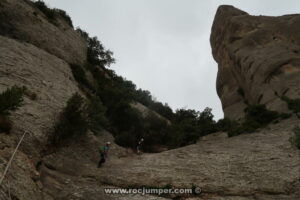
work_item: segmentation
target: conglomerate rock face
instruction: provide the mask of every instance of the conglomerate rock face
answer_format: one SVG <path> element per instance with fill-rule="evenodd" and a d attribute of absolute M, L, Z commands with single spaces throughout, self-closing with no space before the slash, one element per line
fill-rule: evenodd
<path fill-rule="evenodd" d="M 178 188 L 190 188 L 194 185 L 201 187 L 204 193 L 199 196 L 188 197 L 183 195 L 180 199 L 191 200 L 295 200 L 300 199 L 300 159 L 299 150 L 290 144 L 289 139 L 293 134 L 292 128 L 299 123 L 299 118 L 293 117 L 255 133 L 228 138 L 225 133 L 218 133 L 204 137 L 196 144 L 159 153 L 136 155 L 131 150 L 120 147 L 113 142 L 114 137 L 104 130 L 98 136 L 91 132 L 52 153 L 44 154 L 47 136 L 52 129 L 55 121 L 69 98 L 76 92 L 83 95 L 74 78 L 68 63 L 81 63 L 85 62 L 86 48 L 78 34 L 61 20 L 58 26 L 51 24 L 28 0 L 0 0 L 0 68 L 0 93 L 13 85 L 24 86 L 37 97 L 33 99 L 25 95 L 23 105 L 16 111 L 12 113 L 11 118 L 14 124 L 10 134 L 0 133 L 0 176 L 4 174 L 4 169 L 24 131 L 27 133 L 0 188 L 0 199 L 31 200 L 164 200 L 174 199 L 175 196 L 162 197 L 149 195 L 109 195 L 104 192 L 105 188 L 119 187 L 126 188 L 134 186 L 163 187 L 168 184 Z M 276 90 L 279 95 L 285 94 L 292 98 L 297 97 L 297 85 L 294 77 L 297 73 L 296 44 L 292 55 L 283 47 L 285 38 L 277 36 L 269 45 L 275 48 L 265 55 L 260 55 L 256 42 L 265 41 L 259 33 L 253 45 L 253 37 L 246 38 L 246 33 L 251 34 L 253 19 L 259 19 L 231 7 L 220 7 L 213 27 L 212 40 L 214 56 L 220 65 L 218 88 L 226 114 L 234 118 L 243 115 L 244 100 L 255 103 L 253 86 L 264 94 L 258 101 L 265 102 L 267 97 L 272 98 L 267 105 L 277 110 L 282 102 L 268 90 Z M 279 72 L 267 83 L 258 84 L 263 80 L 265 75 L 257 72 L 253 77 L 254 83 L 241 77 L 248 77 L 247 70 L 241 67 L 240 71 L 234 68 L 238 56 L 243 53 L 250 56 L 240 61 L 242 66 L 249 61 L 259 71 L 266 73 L 273 69 L 270 63 L 274 62 L 277 66 L 282 55 L 291 56 L 287 66 L 278 68 Z M 112 142 L 107 161 L 101 168 L 96 168 L 99 157 L 98 149 L 107 141 Z M 229 56 L 231 46 L 226 46 L 227 31 L 238 32 L 245 39 L 231 39 L 240 50 Z M 275 26 L 286 26 L 286 18 L 290 18 L 289 24 L 296 23 L 297 16 L 282 17 L 283 22 Z M 281 18 L 270 18 L 264 17 L 265 28 L 272 25 L 270 21 Z M 256 63 L 266 58 L 267 68 L 259 68 Z M 243 88 L 245 94 L 243 98 L 235 94 L 238 87 Z M 292 31 L 278 29 L 294 36 L 294 44 L 298 37 Z M 135 104 L 142 111 L 148 111 L 145 107 Z M 289 90 L 278 90 L 285 85 Z M 275 54 L 278 47 L 281 53 Z M 245 17 L 241 22 L 237 19 Z M 231 20 L 239 22 L 235 25 Z M 240 30 L 240 27 L 248 27 Z"/>
<path fill-rule="evenodd" d="M 0 0 L 0 34 L 11 38 L 30 43 L 69 63 L 78 64 L 82 64 L 85 62 L 87 49 L 84 39 L 64 20 L 60 16 L 55 20 L 47 18 L 44 13 L 34 6 L 30 0 Z"/>
<path fill-rule="evenodd" d="M 41 158 L 40 152 L 45 148 L 47 137 L 53 126 L 54 122 L 67 101 L 75 92 L 80 92 L 73 77 L 69 65 L 64 61 L 31 44 L 21 42 L 8 38 L 0 36 L 0 90 L 1 92 L 15 85 L 20 87 L 25 86 L 31 93 L 36 94 L 36 100 L 25 96 L 23 105 L 18 110 L 12 114 L 11 118 L 14 124 L 11 133 L 8 135 L 0 132 L 0 160 L 5 164 L 9 158 L 18 141 L 26 130 L 27 133 L 8 175 L 6 180 L 10 180 L 10 184 L 13 185 L 12 193 L 19 199 L 25 199 L 40 200 L 42 194 L 34 180 L 32 178 L 38 173 L 35 167 Z M 1 164 L 1 170 L 3 166 L 6 166 Z"/>
<path fill-rule="evenodd" d="M 287 15 L 278 17 L 258 16 L 252 16 L 243 11 L 230 6 L 220 6 L 217 11 L 212 28 L 211 39 L 212 53 L 219 66 L 217 81 L 217 91 L 222 103 L 225 116 L 234 119 L 242 118 L 244 114 L 244 108 L 249 104 L 266 104 L 268 109 L 284 112 L 288 111 L 286 103 L 282 101 L 280 97 L 284 95 L 292 99 L 300 98 L 300 15 Z"/>

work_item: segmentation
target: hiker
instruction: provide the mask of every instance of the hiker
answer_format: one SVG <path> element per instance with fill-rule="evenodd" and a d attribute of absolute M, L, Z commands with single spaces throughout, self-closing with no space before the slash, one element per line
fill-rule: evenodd
<path fill-rule="evenodd" d="M 100 160 L 97 167 L 99 168 L 101 167 L 103 163 L 105 163 L 107 156 L 109 148 L 111 143 L 110 142 L 106 142 L 106 144 L 99 150 L 100 154 Z"/>
<path fill-rule="evenodd" d="M 138 143 L 137 146 L 137 154 L 140 154 L 141 152 L 142 142 L 143 144 L 144 140 L 145 139 L 141 138 Z"/>

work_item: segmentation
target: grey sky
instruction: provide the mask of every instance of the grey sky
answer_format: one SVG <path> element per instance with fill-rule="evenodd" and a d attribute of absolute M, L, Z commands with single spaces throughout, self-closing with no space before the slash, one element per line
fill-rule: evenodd
<path fill-rule="evenodd" d="M 218 6 L 224 4 L 232 5 L 254 15 L 280 15 L 294 13 L 299 13 L 300 2 L 296 0 L 226 0 L 84 0 L 44 0 L 51 7 L 56 7 L 67 11 L 71 17 L 75 27 L 79 26 L 93 36 L 97 36 L 107 49 L 112 50 L 117 61 L 112 67 L 117 73 L 134 82 L 137 86 L 150 91 L 159 101 L 166 102 L 175 110 L 182 107 L 202 110 L 206 107 L 211 107 L 216 118 L 222 118 L 223 114 L 219 98 L 216 93 L 216 83 L 217 65 L 213 59 L 209 42 L 210 30 L 215 13 Z"/>

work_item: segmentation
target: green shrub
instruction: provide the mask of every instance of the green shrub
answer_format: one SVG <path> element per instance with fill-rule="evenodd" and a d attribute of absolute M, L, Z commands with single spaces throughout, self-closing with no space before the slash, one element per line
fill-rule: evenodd
<path fill-rule="evenodd" d="M 245 110 L 246 113 L 244 121 L 241 124 L 233 126 L 228 132 L 228 136 L 230 137 L 238 135 L 244 133 L 251 133 L 255 131 L 259 128 L 263 128 L 264 127 L 273 121 L 279 118 L 280 117 L 282 117 L 279 113 L 275 111 L 271 111 L 266 109 L 265 105 L 258 104 L 260 105 L 249 105 Z M 287 115 L 283 115 L 284 118 Z"/>
<path fill-rule="evenodd" d="M 280 119 L 286 119 L 291 117 L 293 115 L 290 113 L 280 113 L 279 115 Z"/>
<path fill-rule="evenodd" d="M 55 18 L 55 11 L 52 9 L 48 8 L 46 4 L 45 5 L 44 1 L 39 0 L 35 2 L 34 1 L 34 5 L 42 12 L 46 15 L 46 17 L 52 20 L 56 19 Z"/>
<path fill-rule="evenodd" d="M 54 8 L 55 9 L 53 9 L 55 13 L 64 19 L 70 27 L 74 28 L 73 25 L 71 17 L 63 10 Z"/>
<path fill-rule="evenodd" d="M 292 136 L 290 140 L 293 145 L 295 145 L 299 150 L 300 148 L 300 127 L 295 127 L 293 131 L 294 131 L 294 135 L 293 138 Z"/>
<path fill-rule="evenodd" d="M 242 88 L 238 88 L 238 90 L 237 91 L 240 96 L 245 97 L 245 94 L 243 89 Z"/>
<path fill-rule="evenodd" d="M 136 89 L 135 101 L 139 102 L 146 106 L 150 106 L 150 105 L 153 100 L 152 101 L 152 96 L 150 92 L 146 90 L 138 89 L 137 91 Z"/>
<path fill-rule="evenodd" d="M 76 31 L 81 34 L 81 36 L 86 40 L 87 48 L 88 46 L 87 53 L 87 59 L 90 64 L 94 65 L 98 65 L 103 67 L 108 66 L 109 66 L 115 62 L 115 60 L 113 57 L 113 52 L 104 48 L 103 44 L 99 41 L 97 37 L 90 37 L 88 33 L 83 30 L 79 28 L 77 28 Z"/>
<path fill-rule="evenodd" d="M 115 137 L 115 140 L 116 144 L 117 144 L 124 147 L 135 148 L 137 144 L 137 140 L 135 136 L 132 133 L 128 132 L 123 132 L 121 133 Z"/>
<path fill-rule="evenodd" d="M 106 66 L 111 66 L 109 65 L 115 62 L 115 60 L 113 57 L 113 53 L 109 50 L 106 50 L 102 44 L 98 39 L 97 37 L 93 37 L 88 39 L 88 45 L 87 58 L 90 63 L 95 65 Z"/>
<path fill-rule="evenodd" d="M 10 131 L 12 127 L 12 123 L 10 119 L 6 116 L 1 116 L 0 114 L 0 132 L 10 133 Z"/>
<path fill-rule="evenodd" d="M 219 129 L 223 129 L 221 122 L 218 124 L 214 121 L 212 111 L 210 108 L 206 108 L 201 112 L 190 109 L 181 109 L 177 110 L 172 121 L 171 120 L 172 125 L 166 129 L 164 138 L 164 142 L 171 148 L 174 148 L 191 144 L 196 143 L 199 138 L 206 135 L 219 131 Z"/>
<path fill-rule="evenodd" d="M 245 110 L 246 114 L 243 122 L 242 123 L 238 123 L 234 121 L 229 121 L 224 124 L 223 127 L 226 127 L 224 131 L 228 131 L 228 136 L 230 137 L 239 135 L 243 133 L 250 133 L 255 132 L 258 128 L 263 128 L 272 122 L 277 124 L 280 120 L 289 118 L 292 115 L 288 113 L 279 113 L 275 111 L 271 111 L 266 109 L 265 105 L 258 104 L 260 105 L 249 105 Z"/>
<path fill-rule="evenodd" d="M 76 93 L 68 100 L 67 105 L 60 114 L 58 119 L 55 124 L 53 132 L 50 135 L 48 139 L 49 140 L 49 144 L 55 146 L 59 146 L 63 144 L 66 140 L 79 138 L 84 135 L 87 131 L 89 129 L 95 133 L 97 133 L 103 129 L 103 128 L 108 126 L 108 121 L 105 115 L 106 111 L 106 107 L 102 103 L 98 96 L 91 96 L 87 101 L 77 93 Z"/>
<path fill-rule="evenodd" d="M 89 120 L 89 127 L 92 131 L 97 132 L 103 129 L 103 127 L 107 127 L 109 123 L 107 118 L 106 117 L 106 108 L 102 103 L 100 98 L 96 96 L 92 96 L 89 101 L 89 103 L 87 107 L 87 111 Z"/>
<path fill-rule="evenodd" d="M 217 128 L 216 123 L 213 118 L 214 118 L 214 115 L 212 113 L 212 109 L 207 107 L 201 112 L 199 114 L 197 121 L 197 126 L 199 127 L 200 135 L 200 136 L 204 136 L 214 132 L 218 131 Z"/>
<path fill-rule="evenodd" d="M 49 22 L 54 24 L 55 25 L 56 25 L 56 21 L 58 16 L 62 17 L 68 24 L 70 26 L 73 28 L 73 24 L 71 19 L 69 15 L 64 11 L 56 8 L 52 9 L 48 7 L 47 6 L 42 0 L 38 0 L 38 1 L 33 2 L 36 7 L 42 12 L 45 14 L 49 21 Z"/>
<path fill-rule="evenodd" d="M 117 128 L 119 132 L 130 132 L 128 131 L 134 132 L 141 131 L 142 133 L 143 127 L 143 118 L 141 113 L 137 110 L 133 108 L 125 101 L 122 101 L 118 103 L 118 104 L 111 108 L 109 115 L 110 119 L 112 123 L 112 126 Z"/>
<path fill-rule="evenodd" d="M 23 100 L 23 96 L 25 89 L 24 87 L 22 88 L 15 86 L 11 87 L 13 88 L 9 88 L 5 91 L 0 94 L 0 115 L 9 115 L 9 112 L 17 110 L 22 104 Z"/>
<path fill-rule="evenodd" d="M 198 131 L 197 126 L 193 125 L 192 121 L 189 119 L 185 119 L 187 120 L 184 120 L 179 123 L 175 124 L 168 128 L 168 130 L 166 134 L 166 143 L 168 147 L 173 148 L 180 147 L 191 144 L 195 143 L 199 138 L 201 135 L 202 134 Z"/>
<path fill-rule="evenodd" d="M 216 129 L 219 131 L 226 132 L 230 130 L 231 130 L 238 125 L 238 122 L 237 122 L 233 120 L 228 119 L 230 118 L 226 118 L 218 120 L 218 122 L 216 124 Z"/>
<path fill-rule="evenodd" d="M 74 77 L 76 81 L 84 85 L 88 84 L 88 81 L 87 81 L 85 72 L 83 68 L 79 65 L 74 64 L 70 64 L 71 69 Z"/>
<path fill-rule="evenodd" d="M 156 152 L 157 145 L 158 146 L 164 145 L 163 144 L 165 130 L 167 127 L 168 126 L 166 121 L 163 119 L 162 119 L 155 114 L 151 112 L 144 118 L 144 125 L 143 129 L 144 128 L 142 137 L 144 138 L 144 142 L 142 146 L 142 149 L 147 152 Z"/>
<path fill-rule="evenodd" d="M 149 107 L 152 110 L 158 113 L 162 116 L 166 118 L 167 119 L 171 120 L 174 116 L 172 109 L 167 105 L 169 104 L 163 104 L 160 102 L 155 102 L 151 101 Z"/>
<path fill-rule="evenodd" d="M 300 111 L 300 99 L 291 99 L 286 96 L 283 96 L 280 98 L 288 104 L 288 108 L 295 113 L 299 113 Z"/>
<path fill-rule="evenodd" d="M 79 65 L 75 64 L 70 64 L 70 65 L 72 72 L 73 75 L 75 79 L 79 84 L 84 86 L 94 92 L 95 90 L 95 89 L 90 83 L 87 79 L 86 77 L 86 73 L 84 69 Z"/>
<path fill-rule="evenodd" d="M 11 20 L 7 20 L 11 15 L 2 9 L 0 11 L 0 35 L 2 35 L 10 38 L 17 39 L 19 34 L 16 30 L 15 24 L 13 24 Z M 3 3 L 3 1 L 0 2 Z M 0 6 L 1 8 L 1 4 Z"/>
<path fill-rule="evenodd" d="M 265 105 L 260 104 L 258 105 L 250 105 L 245 109 L 246 115 L 246 121 L 249 121 L 249 123 L 257 123 L 258 125 L 258 126 L 262 127 L 268 124 L 279 117 L 279 113 L 275 111 L 271 111 L 266 109 Z"/>
<path fill-rule="evenodd" d="M 145 126 L 147 129 L 151 129 L 157 131 L 159 131 L 167 126 L 167 123 L 165 119 L 163 119 L 153 112 L 149 112 L 145 118 L 144 121 L 145 119 Z"/>
<path fill-rule="evenodd" d="M 23 95 L 26 88 L 24 87 L 21 88 L 16 86 L 12 86 L 14 87 L 9 88 L 0 94 L 0 132 L 4 132 L 9 133 L 12 127 L 12 123 L 8 115 L 10 115 L 10 111 L 14 111 L 18 109 L 22 104 L 23 100 Z"/>
<path fill-rule="evenodd" d="M 62 112 L 59 117 L 54 127 L 54 132 L 50 135 L 49 140 L 50 144 L 55 146 L 59 146 L 63 144 L 67 139 L 70 139 L 84 135 L 87 131 L 88 127 L 88 120 L 86 114 L 86 105 L 84 100 L 80 95 L 76 93 L 68 100 L 67 105 Z"/>
<path fill-rule="evenodd" d="M 117 128 L 117 132 L 115 132 L 115 137 L 116 143 L 122 146 L 127 147 L 136 148 L 137 142 L 141 138 L 145 138 L 144 142 L 142 146 L 143 151 L 148 152 L 155 152 L 157 147 L 163 145 L 163 140 L 165 132 L 164 131 L 167 126 L 167 122 L 159 117 L 153 113 L 149 113 L 144 119 L 140 112 L 125 102 L 123 102 L 116 106 L 112 113 L 111 119 L 113 126 Z"/>

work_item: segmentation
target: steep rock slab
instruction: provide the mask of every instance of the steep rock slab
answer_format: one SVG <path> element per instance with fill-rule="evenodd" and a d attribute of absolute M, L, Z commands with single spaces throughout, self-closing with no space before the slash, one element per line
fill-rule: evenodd
<path fill-rule="evenodd" d="M 289 141 L 290 136 L 293 135 L 292 127 L 299 123 L 299 119 L 290 119 L 279 124 L 273 125 L 269 128 L 253 134 L 242 135 L 231 138 L 227 138 L 226 134 L 219 133 L 202 139 L 196 144 L 181 148 L 163 152 L 158 154 L 145 154 L 141 156 L 120 158 L 108 160 L 104 167 L 100 169 L 98 176 L 100 181 L 107 184 L 126 187 L 134 185 L 141 186 L 145 185 L 149 186 L 160 187 L 170 184 L 177 188 L 181 188 L 185 187 L 189 188 L 193 185 L 201 187 L 203 191 L 203 196 L 195 199 L 221 199 L 270 200 L 277 199 L 286 200 L 291 199 L 295 200 L 300 198 L 300 154 L 299 150 L 292 146 Z"/>
<path fill-rule="evenodd" d="M 83 64 L 86 59 L 86 54 L 87 50 L 85 42 L 81 36 L 70 26 L 62 18 L 58 18 L 54 23 L 50 23 L 49 19 L 37 8 L 33 4 L 30 0 L 1 0 L 0 5 L 0 35 L 2 35 L 30 43 L 64 60 L 69 63 Z"/>
<path fill-rule="evenodd" d="M 266 104 L 269 109 L 284 112 L 288 111 L 286 103 L 281 100 L 280 96 L 285 95 L 293 99 L 300 97 L 300 15 L 289 15 L 278 17 L 254 16 L 249 15 L 245 12 L 237 9 L 231 6 L 220 6 L 217 11 L 212 28 L 211 35 L 211 43 L 213 55 L 218 64 L 219 68 L 217 80 L 217 91 L 222 103 L 225 116 L 234 119 L 238 119 L 244 116 L 244 109 L 247 104 Z"/>
<path fill-rule="evenodd" d="M 27 199 L 38 200 L 42 199 L 41 185 L 38 180 L 40 175 L 36 172 L 35 166 L 46 143 L 47 135 L 53 126 L 54 122 L 59 113 L 66 104 L 67 100 L 76 92 L 80 92 L 72 75 L 69 65 L 64 61 L 30 44 L 21 42 L 0 36 L 0 91 L 3 91 L 12 86 L 26 86 L 29 91 L 37 95 L 37 99 L 33 100 L 25 96 L 24 103 L 16 112 L 12 113 L 11 118 L 14 124 L 13 129 L 9 135 L 1 133 L 0 144 L 1 174 L 4 170 L 4 168 L 17 143 L 21 137 L 24 131 L 28 132 L 13 163 L 6 181 L 10 181 L 13 193 L 18 199 Z"/>
<path fill-rule="evenodd" d="M 12 118 L 15 124 L 14 127 L 13 132 L 17 132 L 20 137 L 23 131 L 28 131 L 34 140 L 30 141 L 24 140 L 29 143 L 28 146 L 33 146 L 31 153 L 37 151 L 35 144 L 39 145 L 45 138 L 54 121 L 63 107 L 65 107 L 67 101 L 74 93 L 79 92 L 76 81 L 74 79 L 69 65 L 64 61 L 30 44 L 18 42 L 14 40 L 0 36 L 0 91 L 4 91 L 6 89 L 15 85 L 20 86 L 26 86 L 31 93 L 36 94 L 37 98 L 33 100 L 25 96 L 25 101 L 23 105 L 20 109 L 13 113 Z"/>
<path fill-rule="evenodd" d="M 112 186 L 106 185 L 100 182 L 97 174 L 99 173 L 99 168 L 97 168 L 97 164 L 100 158 L 99 153 L 99 148 L 104 145 L 106 141 L 114 141 L 112 136 L 109 132 L 103 131 L 97 135 L 89 132 L 86 137 L 81 138 L 77 141 L 65 147 L 61 148 L 58 152 L 44 157 L 40 168 L 41 180 L 46 192 L 55 199 L 98 200 L 132 200 L 136 199 L 153 200 L 168 200 L 163 198 L 158 198 L 154 196 L 129 194 L 125 195 L 117 194 L 105 194 L 105 188 L 113 188 Z M 109 160 L 113 160 L 125 157 L 133 157 L 132 151 L 121 147 L 112 142 L 109 153 Z"/>
<path fill-rule="evenodd" d="M 107 141 L 114 141 L 112 136 L 109 132 L 104 132 L 97 136 L 89 132 L 87 136 L 68 144 L 57 152 L 46 156 L 42 154 L 47 141 L 47 136 L 52 130 L 55 121 L 71 96 L 76 92 L 80 93 L 77 83 L 74 79 L 69 65 L 64 61 L 33 45 L 8 38 L 0 36 L 0 93 L 13 85 L 24 86 L 32 93 L 37 95 L 36 99 L 31 99 L 27 96 L 24 97 L 24 103 L 17 111 L 13 112 L 11 118 L 14 124 L 10 134 L 0 133 L 0 176 L 1 176 L 8 161 L 24 131 L 28 131 L 22 144 L 14 159 L 2 186 L 0 188 L 0 200 L 9 198 L 2 193 L 10 190 L 13 199 L 52 200 L 57 199 L 96 200 L 120 199 L 117 197 L 111 197 L 104 194 L 103 189 L 95 177 L 85 175 L 96 174 L 98 168 L 96 168 L 99 157 L 99 148 Z M 114 144 L 109 156 L 118 158 L 127 155 L 125 150 Z"/>

